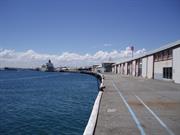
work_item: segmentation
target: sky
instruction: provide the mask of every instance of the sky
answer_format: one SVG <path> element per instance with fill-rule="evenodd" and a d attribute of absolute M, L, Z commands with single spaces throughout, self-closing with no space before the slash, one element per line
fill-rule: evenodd
<path fill-rule="evenodd" d="M 110 58 L 115 61 L 130 56 L 130 46 L 134 46 L 136 54 L 144 53 L 162 46 L 166 44 L 180 39 L 180 0 L 0 0 L 0 67 L 6 66 L 19 67 L 34 67 L 42 65 L 48 59 L 52 59 L 56 66 L 60 66 L 64 65 L 69 66 L 81 66 L 100 63 L 106 61 Z"/>

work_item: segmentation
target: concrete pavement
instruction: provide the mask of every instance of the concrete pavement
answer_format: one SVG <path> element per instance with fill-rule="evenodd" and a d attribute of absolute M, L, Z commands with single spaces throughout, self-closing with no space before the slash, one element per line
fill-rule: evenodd
<path fill-rule="evenodd" d="M 122 76 L 115 74 L 105 74 L 105 80 L 104 82 L 106 87 L 103 94 L 101 101 L 98 119 L 95 131 L 95 135 L 180 135 L 180 85 L 169 82 L 154 80 L 148 80 L 146 79 Z"/>

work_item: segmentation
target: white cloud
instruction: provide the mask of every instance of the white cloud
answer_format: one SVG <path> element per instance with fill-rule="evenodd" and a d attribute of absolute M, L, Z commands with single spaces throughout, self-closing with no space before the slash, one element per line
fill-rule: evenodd
<path fill-rule="evenodd" d="M 126 49 L 124 50 L 119 50 L 121 51 L 114 50 L 110 52 L 100 50 L 94 54 L 87 54 L 81 55 L 77 53 L 73 53 L 65 52 L 59 55 L 41 54 L 36 52 L 32 50 L 28 50 L 24 52 L 18 52 L 14 50 L 2 49 L 0 49 L 0 67 L 6 67 L 4 66 L 13 67 L 37 67 L 47 62 L 47 60 L 51 59 L 55 66 L 75 66 L 73 67 L 85 66 L 95 64 L 99 64 L 104 61 L 108 61 L 110 59 L 113 61 L 118 61 L 122 59 L 127 58 L 131 56 L 131 52 L 130 47 L 126 47 Z M 134 52 L 134 55 L 137 55 L 145 53 L 146 51 L 145 49 L 141 49 Z"/>

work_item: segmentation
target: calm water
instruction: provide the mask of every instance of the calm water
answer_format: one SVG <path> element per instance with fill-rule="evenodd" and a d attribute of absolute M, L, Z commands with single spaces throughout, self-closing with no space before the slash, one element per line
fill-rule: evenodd
<path fill-rule="evenodd" d="M 37 135 L 52 135 L 56 134 L 61 135 L 82 135 L 90 115 L 92 107 L 98 92 L 98 83 L 96 78 L 92 76 L 88 75 L 72 73 L 53 73 L 30 71 L 0 71 L 0 134 L 4 135 L 8 134 L 9 135 Z"/>

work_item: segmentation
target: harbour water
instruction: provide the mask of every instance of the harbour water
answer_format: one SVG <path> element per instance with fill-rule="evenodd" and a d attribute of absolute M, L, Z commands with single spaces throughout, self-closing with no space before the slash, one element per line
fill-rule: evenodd
<path fill-rule="evenodd" d="M 49 135 L 53 134 L 64 135 L 82 135 L 89 118 L 94 102 L 98 92 L 98 82 L 96 78 L 92 76 L 83 74 L 73 73 L 65 73 L 28 71 L 0 71 L 0 134 L 7 135 L 37 135 Z"/>

